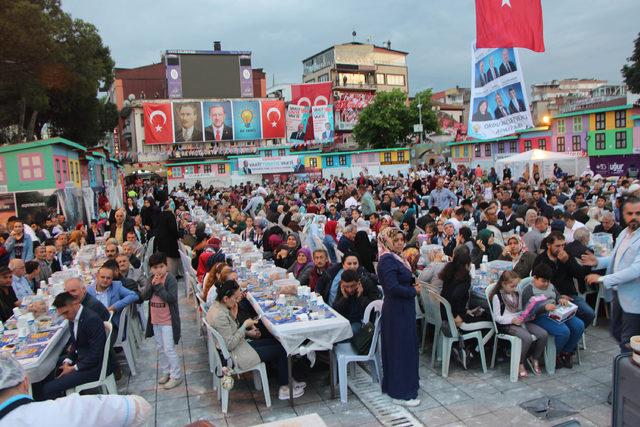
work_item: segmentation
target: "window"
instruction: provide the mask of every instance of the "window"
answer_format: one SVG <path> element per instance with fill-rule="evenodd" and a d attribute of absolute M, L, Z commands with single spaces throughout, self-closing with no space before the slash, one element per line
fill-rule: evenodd
<path fill-rule="evenodd" d="M 481 148 L 479 144 L 478 144 L 474 146 L 475 153 L 475 157 L 481 157 Z"/>
<path fill-rule="evenodd" d="M 572 138 L 572 150 L 575 151 L 580 151 L 581 149 L 581 136 L 579 135 L 573 135 Z"/>
<path fill-rule="evenodd" d="M 0 184 L 6 184 L 7 180 L 6 171 L 5 161 L 4 157 L 0 157 Z"/>
<path fill-rule="evenodd" d="M 286 153 L 285 149 L 278 149 L 278 156 L 284 156 Z"/>
<path fill-rule="evenodd" d="M 405 84 L 405 79 L 404 75 L 400 75 L 388 74 L 386 75 L 387 85 L 402 86 L 406 85 Z"/>
<path fill-rule="evenodd" d="M 405 159 L 405 152 L 403 151 L 398 151 L 397 154 L 397 159 L 399 162 L 403 162 Z"/>
<path fill-rule="evenodd" d="M 575 117 L 573 120 L 573 131 L 576 132 L 582 132 L 583 130 L 583 124 L 582 117 L 578 116 L 580 117 Z"/>
<path fill-rule="evenodd" d="M 218 167 L 218 173 L 221 174 L 225 174 L 226 172 L 226 165 L 224 164 L 219 164 Z"/>
<path fill-rule="evenodd" d="M 606 137 L 604 133 L 599 133 L 595 135 L 595 149 L 598 150 L 604 150 L 606 146 Z"/>
<path fill-rule="evenodd" d="M 518 150 L 517 146 L 517 142 L 513 141 L 511 142 L 510 143 L 510 152 L 512 153 L 516 153 Z"/>
<path fill-rule="evenodd" d="M 330 78 L 328 73 L 327 73 L 318 77 L 317 81 L 320 82 L 326 82 L 330 81 Z"/>
<path fill-rule="evenodd" d="M 504 142 L 499 142 L 497 146 L 498 146 L 498 153 L 500 153 L 500 154 L 505 152 L 505 146 Z"/>
<path fill-rule="evenodd" d="M 334 158 L 332 156 L 328 156 L 326 159 L 326 165 L 329 166 L 333 166 L 334 164 Z"/>
<path fill-rule="evenodd" d="M 361 85 L 366 83 L 365 76 L 364 74 L 354 73 L 339 73 L 338 78 L 339 78 L 338 85 Z"/>
<path fill-rule="evenodd" d="M 317 158 L 309 158 L 309 167 L 312 168 L 317 168 Z"/>
<path fill-rule="evenodd" d="M 55 159 L 56 178 L 56 182 L 59 184 L 63 183 L 62 179 L 60 163 L 60 161 L 59 159 Z"/>
<path fill-rule="evenodd" d="M 68 174 L 67 165 L 67 161 L 66 159 L 62 159 L 61 164 L 62 162 L 62 174 L 64 182 L 68 181 Z"/>
<path fill-rule="evenodd" d="M 192 175 L 194 174 L 196 169 L 195 168 L 194 166 L 186 166 L 184 171 L 185 175 Z"/>
<path fill-rule="evenodd" d="M 559 119 L 557 122 L 557 132 L 560 134 L 564 134 L 566 131 L 565 120 L 563 119 Z"/>
<path fill-rule="evenodd" d="M 615 127 L 618 128 L 625 128 L 626 126 L 626 110 L 621 110 L 623 111 L 616 111 L 615 114 Z"/>
<path fill-rule="evenodd" d="M 557 137 L 556 143 L 557 145 L 557 151 L 560 152 L 565 152 L 565 137 Z"/>
<path fill-rule="evenodd" d="M 468 145 L 464 145 L 463 150 L 463 156 L 466 157 L 464 158 L 469 157 L 469 149 Z"/>
<path fill-rule="evenodd" d="M 530 140 L 525 140 L 524 143 L 524 150 L 527 151 L 531 150 L 532 148 L 532 141 Z"/>
<path fill-rule="evenodd" d="M 171 176 L 173 176 L 175 178 L 182 178 L 182 169 L 179 165 L 178 167 L 175 167 L 171 168 Z"/>
<path fill-rule="evenodd" d="M 484 146 L 484 152 L 486 157 L 491 156 L 491 145 L 490 143 L 486 143 Z"/>
<path fill-rule="evenodd" d="M 546 144 L 546 139 L 542 138 L 543 139 L 538 139 L 538 148 L 542 150 L 546 150 L 547 149 Z"/>
<path fill-rule="evenodd" d="M 204 164 L 203 172 L 206 173 L 211 173 L 212 171 L 211 166 L 210 164 L 206 164 L 205 166 Z"/>
<path fill-rule="evenodd" d="M 343 166 L 347 164 L 346 156 L 344 155 L 340 155 L 338 159 L 339 161 L 339 165 Z"/>
<path fill-rule="evenodd" d="M 391 157 L 391 153 L 389 152 L 385 152 L 383 158 L 385 163 L 386 161 L 387 163 L 392 161 Z"/>
<path fill-rule="evenodd" d="M 74 164 L 71 162 L 69 162 L 69 168 L 70 176 L 70 180 L 75 182 L 75 173 Z"/>
<path fill-rule="evenodd" d="M 385 75 L 383 74 L 376 74 L 376 83 L 380 85 L 384 85 L 385 83 Z"/>
<path fill-rule="evenodd" d="M 616 149 L 626 149 L 627 147 L 627 134 L 626 130 L 621 132 L 616 132 L 615 137 L 615 145 Z"/>
<path fill-rule="evenodd" d="M 596 130 L 604 130 L 606 126 L 606 117 L 605 113 L 597 113 L 595 116 L 595 126 Z"/>
<path fill-rule="evenodd" d="M 42 154 L 19 154 L 17 157 L 19 168 L 19 172 L 20 180 L 25 181 L 45 180 L 43 160 Z"/>
<path fill-rule="evenodd" d="M 270 150 L 265 150 L 264 153 L 264 157 L 271 157 L 272 155 L 272 151 Z"/>

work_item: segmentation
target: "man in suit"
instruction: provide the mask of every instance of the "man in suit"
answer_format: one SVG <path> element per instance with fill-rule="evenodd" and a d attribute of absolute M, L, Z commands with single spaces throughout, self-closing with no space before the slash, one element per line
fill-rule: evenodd
<path fill-rule="evenodd" d="M 110 238 L 115 238 L 121 245 L 126 239 L 127 234 L 129 231 L 133 231 L 134 225 L 133 220 L 129 217 L 126 216 L 126 212 L 124 208 L 121 208 L 116 211 L 115 216 L 115 221 L 111 224 L 109 229 L 110 233 Z"/>
<path fill-rule="evenodd" d="M 495 66 L 493 57 L 489 57 L 489 68 L 486 73 L 487 79 L 488 82 L 492 81 L 500 77 L 499 71 L 498 70 Z"/>
<path fill-rule="evenodd" d="M 247 174 L 247 175 L 252 173 L 251 169 L 247 160 L 244 160 L 242 170 L 243 174 Z"/>
<path fill-rule="evenodd" d="M 134 292 L 128 289 L 119 281 L 113 281 L 114 274 L 112 269 L 103 265 L 98 271 L 95 283 L 87 286 L 87 292 L 103 304 L 109 311 L 113 313 L 112 322 L 115 328 L 119 326 L 120 314 L 125 307 L 138 302 L 138 295 Z"/>
<path fill-rule="evenodd" d="M 500 66 L 500 76 L 503 76 L 509 73 L 516 71 L 517 69 L 514 63 L 510 61 L 508 49 L 503 49 L 502 52 L 502 63 Z"/>
<path fill-rule="evenodd" d="M 197 104 L 193 103 L 180 103 L 176 109 L 177 117 L 175 131 L 175 142 L 202 141 L 202 132 L 200 128 L 200 124 Z"/>
<path fill-rule="evenodd" d="M 630 352 L 629 344 L 631 336 L 640 335 L 640 230 L 640 198 L 630 197 L 625 201 L 622 214 L 627 226 L 618 236 L 613 252 L 610 256 L 597 258 L 593 255 L 583 255 L 582 260 L 584 264 L 592 266 L 596 270 L 606 268 L 606 275 L 590 274 L 586 276 L 586 282 L 590 285 L 602 284 L 604 286 L 606 299 L 611 302 L 611 310 L 610 329 L 613 336 L 618 342 L 622 352 Z"/>
<path fill-rule="evenodd" d="M 516 91 L 512 86 L 508 92 L 510 98 L 509 107 L 509 113 L 513 114 L 526 111 L 526 106 L 522 100 L 517 98 Z"/>
<path fill-rule="evenodd" d="M 68 242 L 66 233 L 62 233 L 56 237 L 55 243 L 55 247 L 56 253 L 55 257 L 58 262 L 59 267 L 61 270 L 63 266 L 69 267 L 73 260 L 73 256 L 71 251 L 68 247 Z"/>
<path fill-rule="evenodd" d="M 294 167 L 294 173 L 304 173 L 305 171 L 305 166 L 300 158 L 298 158 Z"/>
<path fill-rule="evenodd" d="M 208 113 L 212 124 L 205 129 L 205 139 L 208 141 L 233 140 L 233 129 L 225 124 L 225 120 L 226 116 L 224 108 L 222 105 L 214 105 L 209 108 Z"/>
<path fill-rule="evenodd" d="M 484 62 L 481 61 L 479 64 L 479 72 L 477 76 L 476 77 L 476 87 L 483 87 L 487 82 L 487 75 L 486 77 Z"/>
<path fill-rule="evenodd" d="M 104 205 L 104 210 L 108 218 L 107 228 L 108 226 L 109 228 L 111 224 L 115 222 L 115 216 L 116 210 L 112 208 L 110 202 L 105 202 Z"/>
<path fill-rule="evenodd" d="M 39 394 L 40 400 L 54 399 L 61 396 L 70 388 L 98 379 L 103 362 L 104 348 L 106 341 L 106 335 L 104 323 L 93 311 L 86 309 L 68 292 L 64 292 L 56 296 L 53 305 L 56 309 L 58 314 L 69 321 L 70 336 L 69 345 L 62 363 L 43 384 Z"/>
<path fill-rule="evenodd" d="M 498 119 L 508 116 L 509 114 L 506 107 L 505 106 L 502 98 L 500 93 L 496 91 L 495 98 L 495 99 L 497 106 L 494 111 L 494 116 L 497 120 Z"/>
<path fill-rule="evenodd" d="M 80 303 L 83 307 L 92 311 L 103 321 L 108 321 L 110 316 L 109 312 L 104 305 L 99 302 L 95 297 L 87 293 L 86 288 L 80 278 L 73 277 L 64 281 L 64 291 L 73 296 L 76 301 Z"/>
<path fill-rule="evenodd" d="M 334 131 L 330 129 L 331 126 L 329 122 L 326 122 L 325 125 L 325 130 L 323 131 L 322 138 L 323 141 L 328 140 L 330 140 L 334 138 Z"/>
<path fill-rule="evenodd" d="M 304 140 L 305 135 L 303 123 L 299 123 L 298 126 L 297 131 L 291 133 L 289 140 Z"/>

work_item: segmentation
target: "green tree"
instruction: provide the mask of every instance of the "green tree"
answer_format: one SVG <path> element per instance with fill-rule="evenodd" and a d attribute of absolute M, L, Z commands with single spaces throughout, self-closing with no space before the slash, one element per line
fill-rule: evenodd
<path fill-rule="evenodd" d="M 423 129 L 425 133 L 440 132 L 439 121 L 436 113 L 433 109 L 431 98 L 432 98 L 432 89 L 427 89 L 416 94 L 409 106 L 412 123 L 416 124 L 420 123 L 420 110 L 417 106 L 421 103 L 421 110 Z"/>
<path fill-rule="evenodd" d="M 634 43 L 634 49 L 631 57 L 627 59 L 630 63 L 624 65 L 621 71 L 623 75 L 626 84 L 631 92 L 636 93 L 640 93 L 640 33 Z"/>
<path fill-rule="evenodd" d="M 406 95 L 397 88 L 389 92 L 378 92 L 375 97 L 372 103 L 363 109 L 359 117 L 358 122 L 354 129 L 354 136 L 361 148 L 381 148 L 394 147 L 400 144 L 405 144 L 412 131 L 412 127 L 413 123 L 409 109 L 406 104 Z"/>
<path fill-rule="evenodd" d="M 117 120 L 112 107 L 100 102 L 96 97 L 99 90 L 107 87 L 112 83 L 114 63 L 94 26 L 79 19 L 73 19 L 61 9 L 60 0 L 0 0 L 0 35 L 3 41 L 0 46 L 0 128 L 13 130 L 0 134 L 4 142 L 17 142 L 32 140 L 35 133 L 47 122 L 57 134 L 88 146 L 98 143 L 106 132 L 116 126 Z"/>

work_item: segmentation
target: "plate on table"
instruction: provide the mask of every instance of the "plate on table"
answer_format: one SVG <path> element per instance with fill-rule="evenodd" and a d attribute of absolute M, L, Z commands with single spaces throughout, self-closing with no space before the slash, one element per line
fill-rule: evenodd
<path fill-rule="evenodd" d="M 34 345 L 24 346 L 24 347 L 16 351 L 15 354 L 16 359 L 21 360 L 37 358 L 44 352 L 46 348 L 46 344 L 36 344 Z"/>

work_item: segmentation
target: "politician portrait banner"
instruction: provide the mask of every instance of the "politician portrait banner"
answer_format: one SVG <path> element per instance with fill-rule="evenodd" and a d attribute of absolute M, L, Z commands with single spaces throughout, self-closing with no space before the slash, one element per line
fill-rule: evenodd
<path fill-rule="evenodd" d="M 174 122 L 175 142 L 199 142 L 203 141 L 202 108 L 201 102 L 173 102 L 173 114 Z"/>
<path fill-rule="evenodd" d="M 304 165 L 302 157 L 293 155 L 288 156 L 266 157 L 242 157 L 238 158 L 238 171 L 240 175 L 271 173 L 298 173 L 304 170 Z"/>
<path fill-rule="evenodd" d="M 234 140 L 250 140 L 261 139 L 261 114 L 260 103 L 257 101 L 232 101 L 233 108 Z"/>
<path fill-rule="evenodd" d="M 307 124 L 310 114 L 310 110 L 308 106 L 303 106 L 290 104 L 287 109 L 286 125 L 288 140 L 290 142 L 297 143 L 301 143 L 305 141 L 305 136 L 307 128 Z"/>
<path fill-rule="evenodd" d="M 487 139 L 496 138 L 512 134 L 517 131 L 533 127 L 530 109 L 520 62 L 516 50 L 512 48 L 494 49 L 477 49 L 472 44 L 471 91 L 471 111 L 468 130 L 468 136 L 479 139 Z"/>
<path fill-rule="evenodd" d="M 333 108 L 331 104 L 326 106 L 316 106 L 312 107 L 313 128 L 314 136 L 314 140 L 319 142 L 326 143 L 333 142 L 334 138 Z"/>
<path fill-rule="evenodd" d="M 206 141 L 234 140 L 233 127 L 233 114 L 231 101 L 225 100 L 220 101 L 207 101 L 203 102 L 203 109 L 205 136 Z"/>

